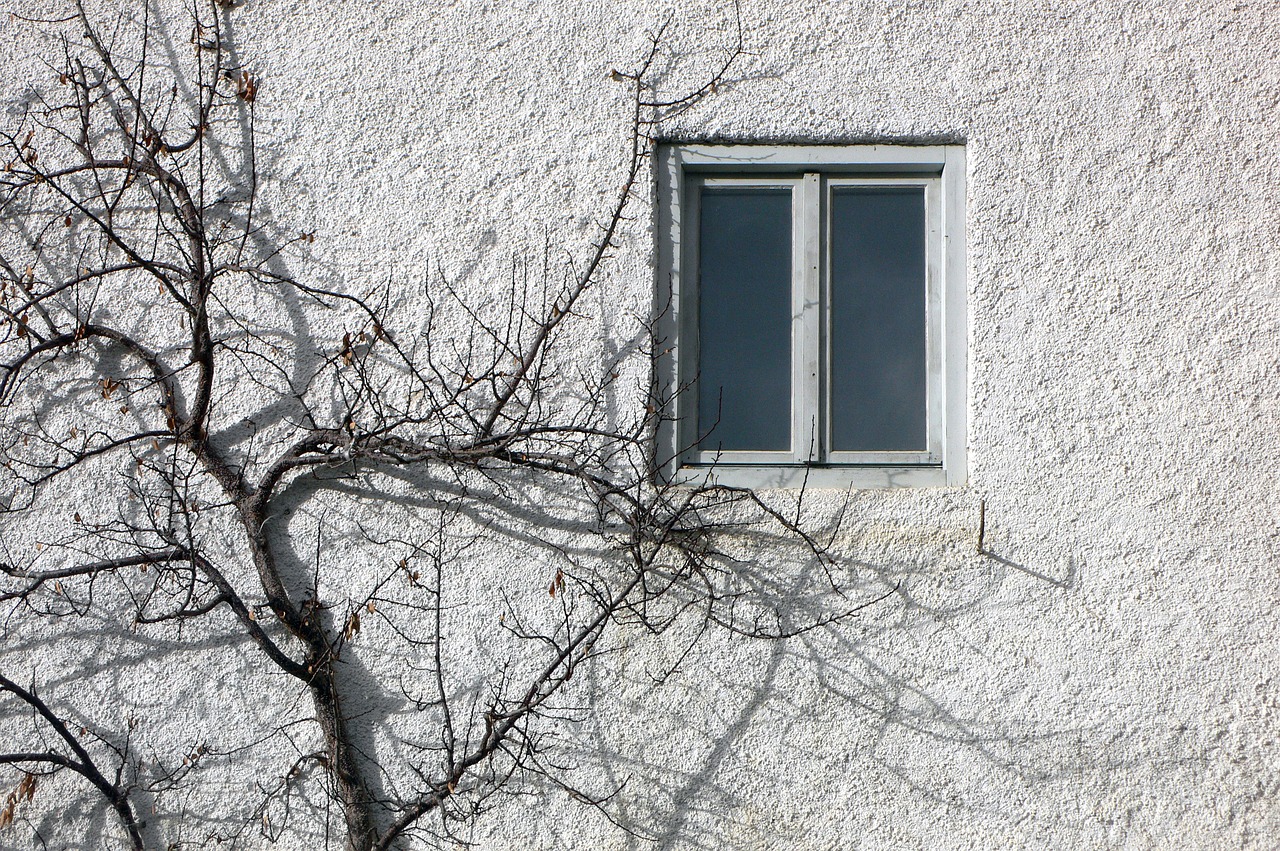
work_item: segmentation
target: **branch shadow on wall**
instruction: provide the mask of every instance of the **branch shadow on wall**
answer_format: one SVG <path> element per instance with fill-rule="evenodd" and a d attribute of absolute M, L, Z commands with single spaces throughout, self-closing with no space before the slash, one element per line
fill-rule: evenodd
<path fill-rule="evenodd" d="M 962 692 L 968 665 L 975 681 L 987 676 L 982 667 L 993 663 L 981 645 L 967 636 L 973 615 L 1007 606 L 1000 601 L 1012 576 L 1032 576 L 1037 584 L 1022 587 L 1029 597 L 1073 592 L 1078 579 L 1074 562 L 1056 576 L 988 553 L 966 557 L 967 587 L 943 606 L 914 594 L 914 583 L 935 581 L 929 566 L 860 564 L 869 587 L 896 589 L 894 596 L 859 614 L 858 621 L 759 646 L 747 664 L 721 664 L 713 657 L 735 653 L 730 644 L 711 640 L 663 685 L 680 695 L 674 699 L 632 701 L 618 710 L 635 721 L 626 729 L 593 717 L 581 730 L 574 757 L 601 772 L 598 792 L 619 791 L 609 802 L 609 818 L 631 833 L 617 847 L 701 849 L 772 846 L 778 842 L 820 848 L 822 832 L 862 823 L 836 814 L 842 806 L 855 811 L 865 796 L 892 796 L 952 813 L 970 809 L 987 819 L 1012 825 L 1023 819 L 1017 800 L 1043 785 L 1079 774 L 1100 758 L 1112 770 L 1123 769 L 1127 760 L 1091 753 L 1081 743 L 1099 739 L 1103 731 L 1068 718 L 1050 727 L 1015 712 L 990 712 Z M 628 693 L 608 683 L 607 674 L 595 690 L 600 694 Z M 652 737 L 636 737 L 636 729 L 652 729 Z M 989 786 L 1009 794 L 990 795 Z"/>

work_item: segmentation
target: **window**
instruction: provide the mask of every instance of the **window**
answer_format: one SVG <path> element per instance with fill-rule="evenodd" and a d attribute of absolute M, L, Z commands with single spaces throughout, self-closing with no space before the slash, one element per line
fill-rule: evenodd
<path fill-rule="evenodd" d="M 658 149 L 659 233 L 658 312 L 668 344 L 659 363 L 659 386 L 673 406 L 657 447 L 669 476 L 678 481 L 711 478 L 726 484 L 766 487 L 875 487 L 961 484 L 965 478 L 964 150 L 959 146 L 837 146 L 667 145 Z"/>

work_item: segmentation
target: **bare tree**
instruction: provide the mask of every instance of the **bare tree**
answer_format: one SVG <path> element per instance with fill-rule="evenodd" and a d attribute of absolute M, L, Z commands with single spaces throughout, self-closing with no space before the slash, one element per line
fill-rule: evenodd
<path fill-rule="evenodd" d="M 583 666 L 604 666 L 622 649 L 646 641 L 669 642 L 670 667 L 709 628 L 774 639 L 843 620 L 866 603 L 842 594 L 826 546 L 803 521 L 800 495 L 778 502 L 739 488 L 664 484 L 653 437 L 678 388 L 656 388 L 649 367 L 660 348 L 652 317 L 638 317 L 630 343 L 606 356 L 582 344 L 591 300 L 635 196 L 644 192 L 656 129 L 724 87 L 742 51 L 741 33 L 696 86 L 663 96 L 658 73 L 671 63 L 659 30 L 634 70 L 611 74 L 631 94 L 618 128 L 628 145 L 612 205 L 588 255 L 566 262 L 520 263 L 479 302 L 438 274 L 425 293 L 425 317 L 401 311 L 395 285 L 328 289 L 288 270 L 315 237 L 266 212 L 255 120 L 259 81 L 231 47 L 232 3 L 194 2 L 182 23 L 143 3 L 107 35 L 78 2 L 70 18 L 30 24 L 58 41 L 49 86 L 32 90 L 0 134 L 5 169 L 0 184 L 0 374 L 5 652 L 0 659 L 5 728 L 25 743 L 0 756 L 17 774 L 0 820 L 5 826 L 37 808 L 38 787 L 65 780 L 105 804 L 134 849 L 168 845 L 163 814 L 180 791 L 199 786 L 211 763 L 253 762 L 258 791 L 237 824 L 213 823 L 202 840 L 226 841 L 253 825 L 274 839 L 290 819 L 308 818 L 351 850 L 439 845 L 519 783 L 544 781 L 606 811 L 607 792 L 582 790 L 553 747 L 557 725 L 583 717 L 592 703 L 570 685 Z M 103 636 L 86 667 L 128 666 L 127 642 L 145 635 L 172 647 L 226 641 L 251 646 L 272 690 L 307 697 L 292 717 L 249 732 L 237 751 L 199 744 L 182 753 L 140 753 L 131 732 L 147 718 L 122 706 L 112 727 L 90 721 L 67 677 L 40 664 L 41 651 L 90 627 Z M 348 505 L 341 534 L 357 540 L 360 564 L 341 571 L 287 517 L 321 501 Z M 825 607 L 796 617 L 773 590 L 770 562 L 786 552 L 809 562 Z M 352 716 L 361 676 L 416 709 L 415 733 Z M 492 564 L 500 549 L 526 585 L 479 604 L 460 594 L 476 564 Z M 372 530 L 360 516 L 413 505 L 412 520 L 393 536 Z M 297 748 L 291 759 L 265 764 L 252 743 L 285 738 Z M 491 605 L 482 627 L 469 612 Z"/>

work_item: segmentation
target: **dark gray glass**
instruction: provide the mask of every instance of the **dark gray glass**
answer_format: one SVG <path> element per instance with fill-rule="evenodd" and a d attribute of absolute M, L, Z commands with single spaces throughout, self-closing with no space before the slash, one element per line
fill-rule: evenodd
<path fill-rule="evenodd" d="M 832 191 L 830 229 L 831 253 L 831 345 L 830 402 L 832 450 L 839 451 L 926 451 L 926 261 L 924 188 L 906 187 L 837 187 Z"/>
<path fill-rule="evenodd" d="M 698 278 L 699 316 L 698 432 L 703 450 L 787 451 L 790 447 L 791 395 L 791 328 L 792 200 L 790 188 L 703 187 L 700 198 Z"/>

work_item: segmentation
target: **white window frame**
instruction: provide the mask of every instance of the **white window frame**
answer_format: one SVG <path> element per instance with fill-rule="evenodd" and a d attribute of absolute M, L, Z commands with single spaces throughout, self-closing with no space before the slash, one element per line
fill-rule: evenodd
<path fill-rule="evenodd" d="M 655 157 L 657 185 L 658 282 L 655 304 L 662 344 L 656 366 L 660 394 L 672 400 L 656 437 L 662 474 L 672 482 L 709 482 L 744 487 L 876 488 L 958 486 L 966 482 L 966 402 L 965 159 L 963 146 L 852 145 L 848 146 L 680 145 L 659 145 Z M 922 186 L 926 195 L 926 452 L 827 452 L 830 425 L 825 420 L 825 382 L 830 370 L 820 361 L 829 351 L 830 306 L 825 282 L 830 264 L 830 246 L 822 244 L 832 189 L 849 185 Z M 782 452 L 707 451 L 697 448 L 697 333 L 696 240 L 682 237 L 697 230 L 699 186 L 720 185 L 791 186 L 793 203 L 792 324 L 792 447 Z"/>

